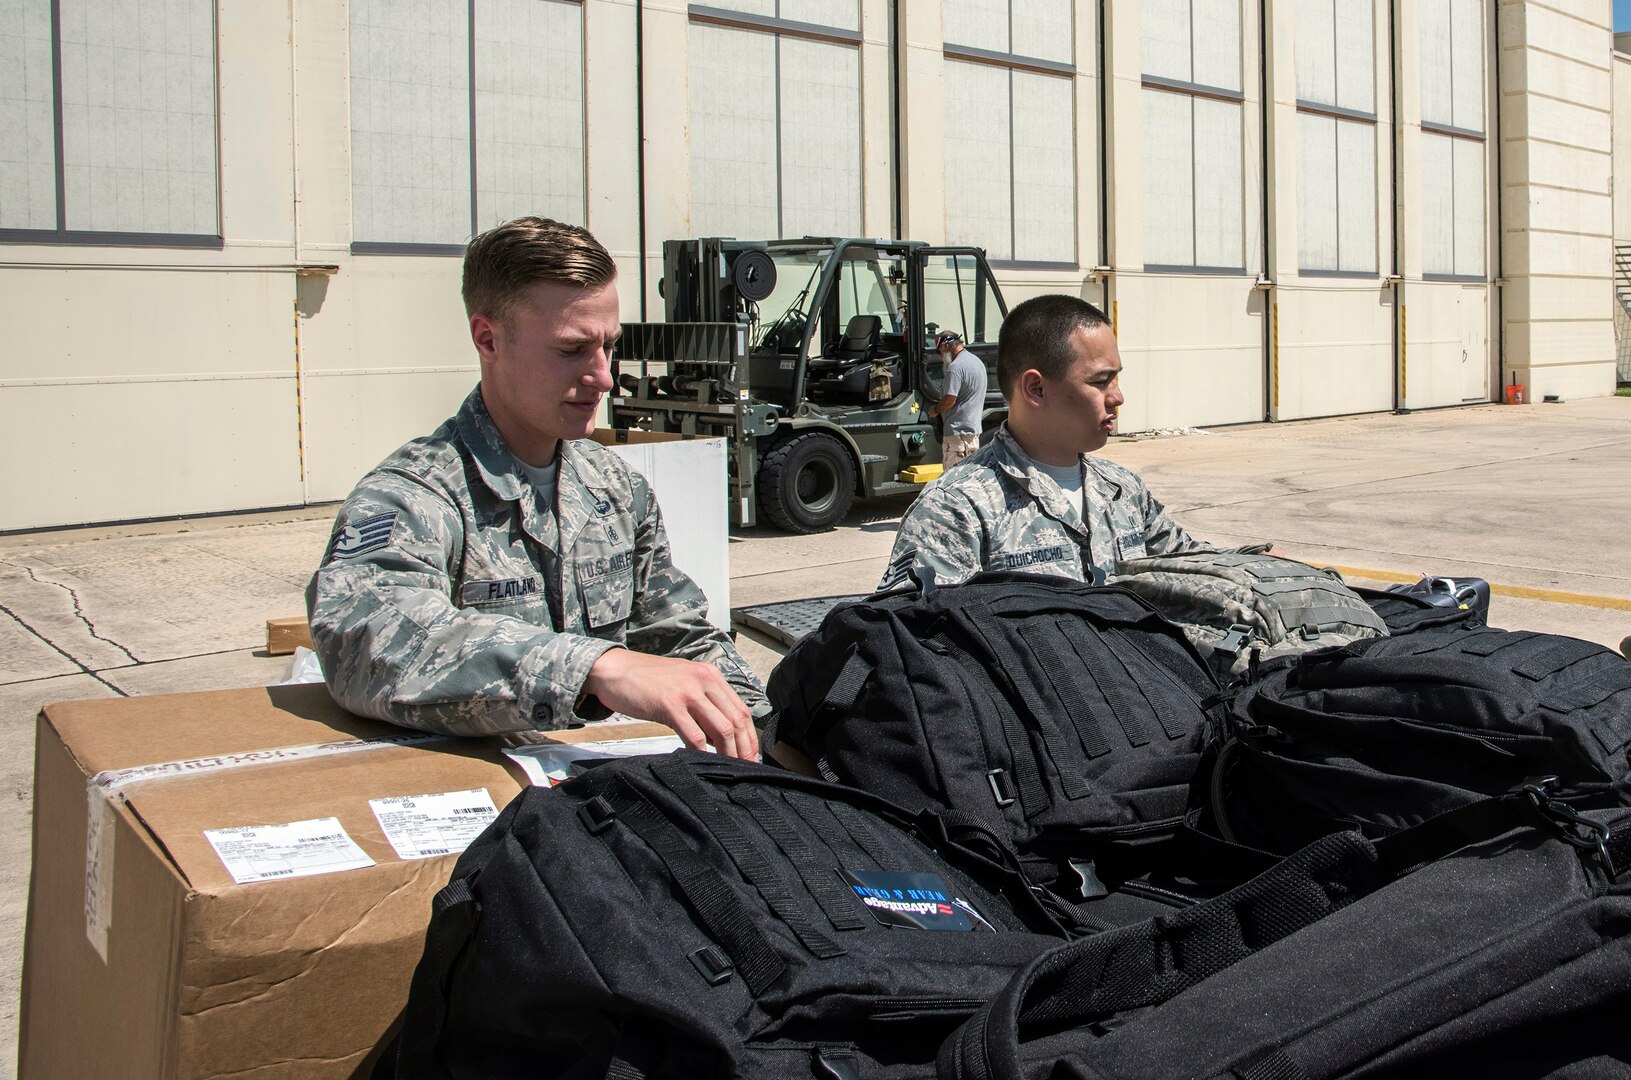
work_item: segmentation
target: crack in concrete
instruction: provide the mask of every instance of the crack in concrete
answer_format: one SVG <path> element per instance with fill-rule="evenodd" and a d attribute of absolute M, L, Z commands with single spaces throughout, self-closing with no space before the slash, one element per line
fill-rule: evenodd
<path fill-rule="evenodd" d="M 84 626 L 92 638 L 110 645 L 122 653 L 134 664 L 142 663 L 130 651 L 119 643 L 99 633 L 89 618 L 85 614 L 76 590 L 62 583 L 40 578 L 30 566 L 24 565 L 22 568 L 35 583 L 51 585 L 66 591 L 71 599 L 74 615 Z"/>
<path fill-rule="evenodd" d="M 238 648 L 196 653 L 145 662 L 137 661 L 130 664 L 111 665 L 92 671 L 75 661 L 85 673 L 94 675 L 105 672 L 127 672 L 158 667 L 190 660 L 248 652 L 254 653 L 254 648 Z M 18 680 L 0 681 L 0 688 L 24 685 L 35 682 L 43 682 L 59 678 L 71 677 L 71 675 L 48 675 L 46 676 L 32 676 Z M 0 604 L 0 611 L 10 615 L 21 623 L 15 614 Z"/>
<path fill-rule="evenodd" d="M 26 631 L 36 637 L 44 644 L 62 656 L 76 667 L 81 672 L 107 687 L 120 697 L 130 696 L 126 691 L 105 679 L 77 658 L 62 648 L 49 638 L 37 630 L 19 615 L 4 604 L 0 604 L 0 612 L 11 618 Z M 44 681 L 42 680 L 23 680 L 27 681 Z M 51 676 L 57 678 L 63 676 Z"/>

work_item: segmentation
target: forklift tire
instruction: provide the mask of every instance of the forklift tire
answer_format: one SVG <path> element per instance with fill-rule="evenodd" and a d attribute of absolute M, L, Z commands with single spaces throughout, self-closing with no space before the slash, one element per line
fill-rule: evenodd
<path fill-rule="evenodd" d="M 829 530 L 846 515 L 853 501 L 856 476 L 854 463 L 846 447 L 830 435 L 817 431 L 808 431 L 793 436 L 775 447 L 765 456 L 759 471 L 758 484 L 761 508 L 766 518 L 778 528 L 795 533 L 815 533 Z"/>

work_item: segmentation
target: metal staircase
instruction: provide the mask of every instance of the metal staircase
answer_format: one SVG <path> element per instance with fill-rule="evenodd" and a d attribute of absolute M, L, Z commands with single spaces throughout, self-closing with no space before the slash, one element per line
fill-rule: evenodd
<path fill-rule="evenodd" d="M 1631 316 L 1631 243 L 1615 242 L 1613 255 L 1614 261 L 1614 284 L 1616 296 L 1622 309 Z"/>
<path fill-rule="evenodd" d="M 1617 374 L 1617 382 L 1622 385 L 1631 384 L 1631 243 L 1615 242 L 1613 251 L 1614 269 L 1614 288 L 1619 307 L 1615 315 Z"/>

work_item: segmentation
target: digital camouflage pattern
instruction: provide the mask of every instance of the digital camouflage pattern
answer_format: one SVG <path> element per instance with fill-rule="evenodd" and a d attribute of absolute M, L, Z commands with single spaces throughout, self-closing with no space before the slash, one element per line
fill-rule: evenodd
<path fill-rule="evenodd" d="M 956 584 L 983 570 L 1016 570 L 1065 576 L 1075 580 L 1101 583 L 1120 561 L 1169 552 L 1215 549 L 1194 539 L 1170 517 L 1133 472 L 1108 460 L 1084 454 L 1084 511 L 1082 515 L 1053 479 L 1033 466 L 1004 424 L 990 443 L 952 468 L 925 490 L 903 518 L 889 564 L 878 587 L 881 591 L 905 584 L 916 567 L 932 570 L 936 584 Z"/>
<path fill-rule="evenodd" d="M 614 454 L 588 439 L 560 443 L 556 511 L 536 504 L 536 491 L 502 441 L 477 388 L 435 433 L 406 444 L 363 478 L 340 510 L 324 561 L 306 590 L 313 642 L 334 699 L 351 711 L 410 727 L 461 735 L 482 735 L 562 727 L 577 721 L 575 710 L 590 668 L 605 651 L 620 644 L 641 652 L 706 662 L 716 666 L 757 716 L 768 712 L 761 685 L 724 633 L 706 620 L 707 600 L 692 579 L 671 564 L 669 543 L 649 483 Z"/>
<path fill-rule="evenodd" d="M 1129 560 L 1121 563 L 1107 582 L 1137 593 L 1180 626 L 1203 653 L 1212 655 L 1219 674 L 1241 675 L 1247 671 L 1253 646 L 1262 660 L 1387 635 L 1386 625 L 1378 614 L 1334 574 L 1296 561 L 1263 554 L 1189 552 Z M 1237 626 L 1243 631 L 1231 639 L 1230 632 Z M 1228 638 L 1224 652 L 1215 651 Z"/>

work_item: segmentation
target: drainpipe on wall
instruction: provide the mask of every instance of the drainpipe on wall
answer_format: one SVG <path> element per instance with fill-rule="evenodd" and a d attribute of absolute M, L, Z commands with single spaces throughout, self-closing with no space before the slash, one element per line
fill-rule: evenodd
<path fill-rule="evenodd" d="M 900 0 L 890 0 L 888 48 L 890 60 L 889 114 L 892 155 L 891 184 L 891 236 L 898 239 L 903 235 L 902 195 L 904 184 L 902 155 L 901 104 L 901 73 L 906 61 L 899 24 L 904 15 Z"/>
<path fill-rule="evenodd" d="M 1110 193 L 1109 141 L 1108 122 L 1109 75 L 1106 8 L 1109 0 L 1099 0 L 1096 9 L 1097 78 L 1098 86 L 1098 173 L 1099 251 L 1094 273 L 1099 277 L 1101 289 L 1101 305 L 1107 316 L 1111 308 L 1112 270 L 1110 260 L 1109 234 L 1111 217 L 1109 205 Z"/>
<path fill-rule="evenodd" d="M 1404 280 L 1400 260 L 1403 217 L 1400 196 L 1403 184 L 1401 179 L 1403 126 L 1400 115 L 1400 79 L 1398 52 L 1397 12 L 1400 0 L 1394 0 L 1388 5 L 1389 77 L 1390 117 L 1392 128 L 1390 140 L 1390 184 L 1391 252 L 1390 273 L 1383 283 L 1393 291 L 1393 398 L 1395 411 L 1403 411 L 1405 350 Z"/>
<path fill-rule="evenodd" d="M 1496 250 L 1496 276 L 1489 291 L 1491 312 L 1496 328 L 1495 341 L 1497 352 L 1494 365 L 1485 364 L 1487 371 L 1492 365 L 1497 377 L 1490 399 L 1497 402 L 1503 400 L 1503 386 L 1507 380 L 1506 349 L 1506 325 L 1504 317 L 1504 288 L 1506 281 L 1504 262 L 1504 218 L 1503 214 L 1501 94 L 1499 30 L 1499 19 L 1492 20 L 1491 39 L 1487 44 L 1491 52 L 1490 68 L 1494 102 L 1493 128 L 1495 197 L 1494 204 L 1494 231 Z M 1532 381 L 1526 374 L 1525 382 Z"/>
<path fill-rule="evenodd" d="M 300 194 L 301 177 L 298 146 L 298 103 L 297 0 L 289 0 L 290 87 L 291 184 L 292 261 L 298 267 L 301 261 Z M 300 296 L 302 277 L 298 270 L 294 277 L 293 335 L 294 386 L 296 401 L 296 422 L 297 456 L 302 504 L 308 504 L 310 500 L 304 445 L 304 386 L 300 338 L 301 303 Z"/>
<path fill-rule="evenodd" d="M 1260 136 L 1260 226 L 1262 249 L 1260 274 L 1254 287 L 1263 293 L 1263 346 L 1268 376 L 1264 384 L 1263 416 L 1266 421 L 1278 420 L 1278 371 L 1277 298 L 1274 275 L 1271 271 L 1272 247 L 1271 242 L 1269 133 L 1273 103 L 1270 91 L 1269 59 L 1268 0 L 1259 0 Z"/>
<path fill-rule="evenodd" d="M 644 144 L 643 35 L 643 0 L 635 0 L 635 42 L 634 53 L 636 100 L 637 243 L 638 247 L 640 322 L 648 321 L 647 280 L 646 178 Z"/>

